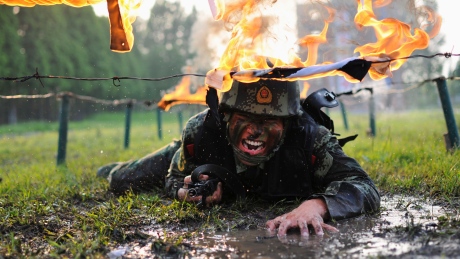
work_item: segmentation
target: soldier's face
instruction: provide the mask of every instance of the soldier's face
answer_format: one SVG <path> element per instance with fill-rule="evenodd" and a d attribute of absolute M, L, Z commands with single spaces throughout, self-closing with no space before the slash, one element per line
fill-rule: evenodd
<path fill-rule="evenodd" d="M 245 153 L 252 156 L 258 155 L 263 156 L 267 155 L 277 146 L 281 139 L 283 134 L 284 124 L 281 118 L 268 117 L 264 116 L 248 115 L 234 112 L 229 121 L 229 137 L 232 144 Z M 250 162 L 240 159 L 242 163 L 252 166 Z"/>

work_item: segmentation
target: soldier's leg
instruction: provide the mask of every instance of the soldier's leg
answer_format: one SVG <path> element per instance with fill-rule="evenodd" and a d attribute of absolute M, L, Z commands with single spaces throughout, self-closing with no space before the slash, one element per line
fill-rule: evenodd
<path fill-rule="evenodd" d="M 110 184 L 109 190 L 119 195 L 131 190 L 135 193 L 153 191 L 159 191 L 164 188 L 165 180 L 173 156 L 180 147 L 181 141 L 176 140 L 157 151 L 138 160 L 121 163 L 115 165 L 107 178 L 109 180 Z"/>

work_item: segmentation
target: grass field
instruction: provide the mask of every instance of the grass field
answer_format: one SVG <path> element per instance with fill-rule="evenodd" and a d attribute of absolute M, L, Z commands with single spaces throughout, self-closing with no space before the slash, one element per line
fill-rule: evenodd
<path fill-rule="evenodd" d="M 66 162 L 64 166 L 56 166 L 56 158 L 58 138 L 58 124 L 42 122 L 24 123 L 12 126 L 0 126 L 0 255 L 15 257 L 47 256 L 54 257 L 104 257 L 108 248 L 115 243 L 139 237 L 131 229 L 139 224 L 184 222 L 188 220 L 203 222 L 202 227 L 215 227 L 222 223 L 218 215 L 199 210 L 193 206 L 161 198 L 155 195 L 131 195 L 115 197 L 106 191 L 108 186 L 105 179 L 96 178 L 96 171 L 99 166 L 116 161 L 124 161 L 143 156 L 167 144 L 174 138 L 180 138 L 178 118 L 174 113 L 165 113 L 163 117 L 162 141 L 158 137 L 156 112 L 134 112 L 132 118 L 130 149 L 123 149 L 124 127 L 124 113 L 101 114 L 80 122 L 70 122 L 69 127 Z M 375 182 L 382 193 L 403 193 L 429 196 L 447 200 L 460 197 L 460 151 L 446 152 L 443 136 L 447 131 L 442 109 L 404 113 L 376 114 L 376 137 L 367 136 L 370 121 L 367 114 L 348 114 L 349 131 L 344 131 L 341 114 L 334 111 L 331 115 L 335 122 L 337 132 L 344 136 L 359 134 L 358 138 L 344 147 L 345 153 L 357 159 Z M 165 233 L 163 241 L 179 244 L 181 237 Z M 456 115 L 457 125 L 460 121 L 459 111 Z"/>
<path fill-rule="evenodd" d="M 376 138 L 368 137 L 365 133 L 369 126 L 368 116 L 352 117 L 349 131 L 359 133 L 360 137 L 343 148 L 345 152 L 356 158 L 371 176 L 382 191 L 393 192 L 407 192 L 416 194 L 439 195 L 446 197 L 460 197 L 460 152 L 457 150 L 453 152 L 447 152 L 443 135 L 448 132 L 443 114 L 441 111 L 424 111 L 396 114 L 378 115 L 376 121 Z M 457 112 L 456 116 L 457 126 L 460 117 Z M 335 122 L 340 120 L 335 116 Z M 339 127 L 338 132 L 343 132 Z"/>

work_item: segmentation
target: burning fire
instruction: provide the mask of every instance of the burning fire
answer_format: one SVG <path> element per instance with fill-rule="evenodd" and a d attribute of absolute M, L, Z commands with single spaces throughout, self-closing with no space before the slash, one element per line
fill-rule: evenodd
<path fill-rule="evenodd" d="M 172 106 L 180 104 L 199 104 L 206 105 L 206 101 L 205 99 L 207 87 L 199 87 L 195 93 L 191 95 L 190 90 L 191 76 L 184 76 L 179 84 L 175 86 L 175 88 L 172 92 L 165 94 L 159 102 L 158 107 L 166 111 L 168 111 Z"/>
<path fill-rule="evenodd" d="M 308 35 L 300 39 L 298 44 L 303 47 L 306 47 L 308 50 L 308 59 L 304 62 L 300 62 L 300 66 L 308 66 L 315 65 L 317 61 L 317 55 L 318 49 L 320 44 L 328 42 L 326 36 L 330 23 L 334 20 L 335 14 L 335 9 L 325 6 L 324 6 L 327 10 L 329 14 L 329 18 L 324 21 L 325 25 L 322 31 L 319 35 Z M 301 61 L 298 58 L 297 61 Z"/>
<path fill-rule="evenodd" d="M 111 44 L 110 46 L 111 50 L 118 52 L 129 52 L 132 48 L 134 41 L 134 36 L 132 32 L 132 24 L 135 20 L 137 15 L 137 11 L 141 4 L 141 0 L 107 0 L 107 5 L 109 13 L 109 17 L 111 28 Z M 65 4 L 74 7 L 81 7 L 96 4 L 106 0 L 65 0 L 67 1 L 59 0 L 0 0 L 0 4 L 11 5 L 9 6 L 31 7 L 38 5 L 46 5 Z"/>
<path fill-rule="evenodd" d="M 370 26 L 374 28 L 377 42 L 366 44 L 355 49 L 355 52 L 359 52 L 363 58 L 368 58 L 371 60 L 376 60 L 380 58 L 396 59 L 400 57 L 410 56 L 414 50 L 428 47 L 430 37 L 426 32 L 418 28 L 414 28 L 414 35 L 411 34 L 411 28 L 409 25 L 392 18 L 388 18 L 381 20 L 377 20 L 372 8 L 372 1 L 367 0 L 365 1 L 358 1 L 358 12 L 355 17 L 355 22 L 359 28 Z M 375 80 L 382 79 L 387 76 L 391 76 L 391 71 L 399 69 L 406 60 L 395 60 L 390 63 L 378 63 L 373 65 L 369 72 L 370 77 Z"/>
<path fill-rule="evenodd" d="M 307 96 L 308 91 L 310 87 L 310 85 L 307 81 L 303 81 L 303 87 L 301 92 L 300 93 L 300 99 L 305 99 Z"/>
<path fill-rule="evenodd" d="M 291 50 L 289 60 L 285 62 L 277 58 L 268 58 L 264 55 L 263 38 L 267 31 L 267 23 L 261 15 L 261 5 L 274 3 L 277 1 L 251 0 L 237 0 L 223 4 L 223 0 L 220 0 L 210 7 L 216 9 L 213 13 L 216 18 L 229 22 L 235 17 L 239 18 L 232 31 L 232 37 L 225 50 L 216 69 L 211 70 L 207 73 L 206 84 L 222 91 L 228 91 L 231 86 L 233 72 L 238 72 L 238 81 L 252 82 L 260 79 L 250 70 L 259 69 L 266 69 L 269 74 L 272 67 L 289 68 L 311 67 L 316 66 L 318 45 L 327 42 L 326 36 L 329 24 L 334 20 L 334 12 L 332 8 L 326 7 L 329 13 L 329 18 L 324 21 L 325 25 L 320 35 L 309 35 L 299 40 L 298 44 L 303 47 L 307 47 L 309 51 L 307 61 L 303 61 Z M 358 8 L 354 21 L 359 28 L 366 27 L 372 27 L 375 31 L 377 42 L 357 47 L 354 51 L 360 53 L 360 59 L 373 62 L 369 71 L 370 77 L 374 80 L 379 80 L 391 75 L 391 71 L 399 69 L 406 61 L 398 58 L 410 56 L 414 50 L 427 48 L 430 38 L 437 34 L 437 28 L 441 20 L 439 16 L 432 15 L 426 20 L 436 21 L 438 25 L 435 25 L 430 36 L 420 28 L 415 28 L 412 36 L 411 26 L 393 18 L 377 20 L 372 8 L 373 4 L 372 0 L 357 0 Z M 339 69 L 302 77 L 292 78 L 272 78 L 280 80 L 300 80 L 336 75 L 344 76 L 350 82 L 359 82 Z M 375 0 L 374 6 L 383 6 L 391 4 L 391 0 Z M 331 64 L 326 62 L 319 65 Z"/>

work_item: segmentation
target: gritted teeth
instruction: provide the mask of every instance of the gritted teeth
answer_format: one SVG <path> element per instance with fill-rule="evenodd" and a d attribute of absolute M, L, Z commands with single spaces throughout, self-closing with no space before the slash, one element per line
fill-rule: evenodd
<path fill-rule="evenodd" d="M 255 141 L 247 140 L 248 139 L 244 140 L 247 144 L 254 146 L 259 146 L 263 145 L 264 142 L 260 141 Z"/>
<path fill-rule="evenodd" d="M 245 139 L 242 141 L 243 146 L 248 149 L 253 150 L 259 150 L 263 148 L 265 144 L 265 142 L 261 141 L 257 141 Z"/>

